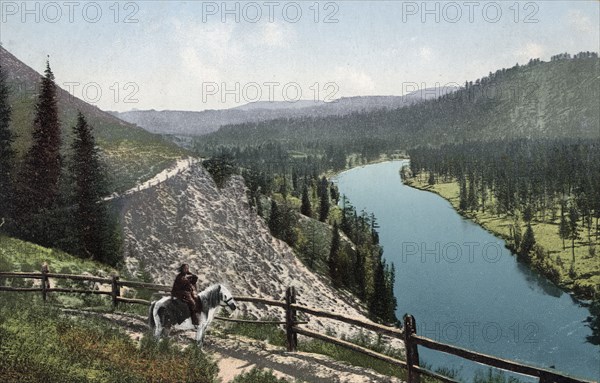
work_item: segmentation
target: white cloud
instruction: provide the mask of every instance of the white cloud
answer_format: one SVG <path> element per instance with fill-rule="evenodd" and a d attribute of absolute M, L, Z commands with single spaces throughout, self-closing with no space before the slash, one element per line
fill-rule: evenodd
<path fill-rule="evenodd" d="M 433 55 L 433 51 L 430 48 L 426 47 L 421 47 L 419 51 L 419 56 L 422 60 L 427 62 L 431 61 Z"/>
<path fill-rule="evenodd" d="M 290 28 L 287 28 L 280 23 L 268 23 L 263 25 L 261 29 L 261 33 L 259 38 L 259 42 L 269 47 L 285 47 L 289 46 L 289 42 L 291 39 L 293 32 Z"/>
<path fill-rule="evenodd" d="M 530 59 L 535 58 L 542 58 L 546 52 L 545 47 L 537 43 L 532 42 L 528 42 L 523 46 L 518 49 L 515 53 L 517 57 L 518 62 L 525 63 Z"/>
<path fill-rule="evenodd" d="M 582 11 L 578 10 L 569 10 L 567 14 L 567 21 L 572 28 L 579 32 L 586 33 L 598 33 L 598 26 L 593 24 L 589 16 L 585 15 Z"/>
<path fill-rule="evenodd" d="M 349 96 L 373 94 L 376 88 L 376 85 L 373 79 L 365 72 L 346 66 L 344 67 L 336 67 L 333 74 L 336 84 L 339 86 L 340 96 Z"/>

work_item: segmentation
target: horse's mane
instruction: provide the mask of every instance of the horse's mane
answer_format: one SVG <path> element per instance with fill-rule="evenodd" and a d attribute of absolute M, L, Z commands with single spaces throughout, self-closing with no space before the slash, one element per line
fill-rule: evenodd
<path fill-rule="evenodd" d="M 213 284 L 198 294 L 198 296 L 201 300 L 203 304 L 206 304 L 209 308 L 213 308 L 219 305 L 219 303 L 221 300 L 221 293 L 220 289 L 221 285 L 219 284 Z"/>

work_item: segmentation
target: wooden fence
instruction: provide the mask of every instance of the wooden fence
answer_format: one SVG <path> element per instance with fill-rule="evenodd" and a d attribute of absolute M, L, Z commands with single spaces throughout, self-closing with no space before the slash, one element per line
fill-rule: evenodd
<path fill-rule="evenodd" d="M 418 346 L 427 348 L 500 369 L 538 378 L 540 383 L 599 383 L 570 377 L 552 370 L 535 367 L 513 361 L 484 354 L 447 344 L 417 335 L 415 319 L 410 315 L 405 315 L 403 319 L 404 328 L 389 327 L 364 320 L 301 305 L 296 302 L 297 295 L 294 287 L 289 287 L 286 292 L 285 301 L 254 297 L 234 296 L 235 301 L 279 307 L 285 310 L 285 321 L 255 321 L 216 317 L 220 320 L 242 323 L 285 325 L 288 352 L 296 352 L 298 344 L 298 334 L 323 341 L 361 353 L 407 370 L 409 383 L 419 383 L 422 375 L 430 376 L 444 382 L 454 383 L 458 381 L 420 367 Z M 169 292 L 171 287 L 157 284 L 121 280 L 114 274 L 110 279 L 92 276 L 49 273 L 47 266 L 43 266 L 40 273 L 10 272 L 0 272 L 0 278 L 24 278 L 41 280 L 40 287 L 22 287 L 0 286 L 0 291 L 25 292 L 40 292 L 45 302 L 49 293 L 55 292 L 62 293 L 97 294 L 110 296 L 114 307 L 121 303 L 143 304 L 148 305 L 151 301 L 140 299 L 121 297 L 121 287 L 141 288 L 156 291 Z M 383 335 L 404 341 L 406 360 L 401 360 L 337 338 L 312 331 L 300 326 L 309 322 L 298 320 L 297 312 L 301 312 L 317 317 L 335 320 Z M 92 282 L 110 285 L 110 289 L 100 290 L 90 290 L 71 288 L 51 288 L 49 278 Z"/>

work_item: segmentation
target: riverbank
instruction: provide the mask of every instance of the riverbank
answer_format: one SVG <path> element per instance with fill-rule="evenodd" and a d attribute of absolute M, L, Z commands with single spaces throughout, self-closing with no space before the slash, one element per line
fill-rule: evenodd
<path fill-rule="evenodd" d="M 539 251 L 532 254 L 530 264 L 533 269 L 539 272 L 563 289 L 571 293 L 578 299 L 587 300 L 600 298 L 600 263 L 597 256 L 590 256 L 590 247 L 599 248 L 599 242 L 592 237 L 592 242 L 588 242 L 587 231 L 581 229 L 580 234 L 581 240 L 575 241 L 575 260 L 573 264 L 570 240 L 563 249 L 562 241 L 558 235 L 558 223 L 539 222 L 534 220 L 531 224 Z M 432 186 L 427 183 L 428 174 L 422 174 L 418 177 L 414 177 L 403 181 L 408 186 L 437 194 L 448 201 L 458 213 L 476 223 L 491 233 L 505 240 L 508 246 L 512 246 L 514 242 L 510 232 L 510 227 L 514 222 L 509 217 L 497 216 L 489 211 L 483 212 L 481 210 L 466 212 L 459 210 L 459 182 L 438 182 Z M 526 228 L 524 224 L 520 231 L 525 232 Z"/>

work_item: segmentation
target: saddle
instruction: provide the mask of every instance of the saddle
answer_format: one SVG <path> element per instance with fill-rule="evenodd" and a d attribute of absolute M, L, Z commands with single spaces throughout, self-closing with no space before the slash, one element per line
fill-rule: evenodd
<path fill-rule="evenodd" d="M 175 297 L 171 297 L 169 303 L 164 307 L 167 309 L 165 313 L 165 319 L 172 324 L 180 324 L 190 317 L 190 312 L 187 304 L 182 300 Z M 196 305 L 196 310 L 199 314 L 202 310 L 201 300 L 196 299 L 197 307 Z"/>

